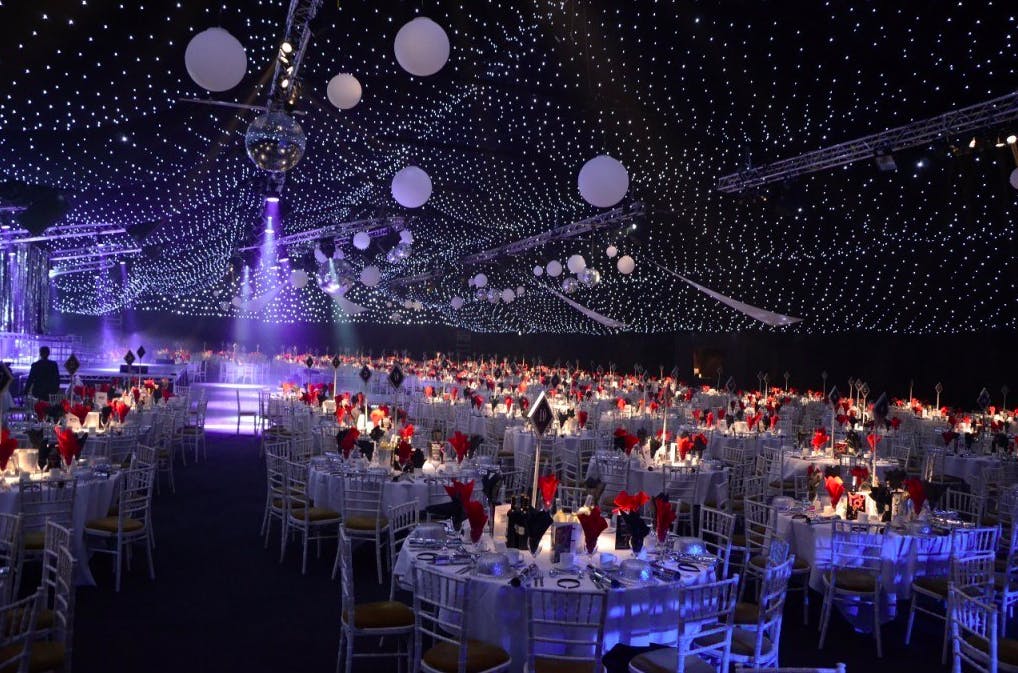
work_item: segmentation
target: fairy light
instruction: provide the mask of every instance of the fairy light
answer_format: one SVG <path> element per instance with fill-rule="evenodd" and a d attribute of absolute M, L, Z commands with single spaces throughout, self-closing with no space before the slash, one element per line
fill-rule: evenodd
<path fill-rule="evenodd" d="M 183 50 L 193 33 L 221 24 L 247 48 L 250 72 L 239 87 L 214 98 L 242 103 L 266 98 L 257 75 L 280 54 L 284 7 L 264 0 L 202 6 L 189 3 L 122 3 L 107 12 L 60 2 L 15 17 L 18 38 L 0 46 L 0 59 L 17 65 L 0 100 L 0 157 L 7 178 L 74 194 L 62 223 L 117 224 L 130 231 L 160 221 L 126 276 L 87 283 L 77 273 L 54 277 L 58 310 L 98 315 L 125 307 L 202 317 L 243 315 L 271 322 L 368 322 L 454 325 L 477 331 L 609 332 L 540 288 L 565 279 L 534 278 L 531 268 L 578 253 L 603 274 L 602 283 L 571 298 L 640 332 L 771 330 L 656 271 L 651 260 L 743 302 L 805 319 L 781 331 L 939 333 L 1018 327 L 1012 241 L 1018 233 L 1010 211 L 1017 192 L 1007 185 L 1012 147 L 993 147 L 1016 129 L 995 129 L 948 144 L 896 154 L 900 171 L 882 174 L 867 162 L 806 177 L 745 198 L 713 190 L 715 178 L 752 162 L 765 163 L 1007 93 L 1014 88 L 1016 17 L 1004 3 L 969 0 L 906 10 L 889 3 L 802 3 L 786 14 L 713 0 L 610 3 L 600 9 L 567 0 L 536 0 L 525 9 L 433 0 L 387 11 L 348 3 L 323 6 L 302 67 L 307 155 L 286 179 L 276 236 L 387 212 L 405 216 L 416 237 L 409 259 L 386 262 L 390 240 L 363 253 L 341 243 L 355 276 L 364 265 L 379 265 L 384 280 L 373 290 L 356 283 L 346 297 L 369 310 L 349 317 L 313 281 L 298 291 L 286 279 L 306 250 L 286 250 L 290 263 L 250 269 L 249 295 L 266 298 L 254 313 L 228 304 L 241 291 L 239 275 L 227 273 L 233 251 L 263 233 L 264 185 L 243 151 L 243 132 L 255 113 L 176 102 L 177 98 L 204 97 L 184 71 Z M 596 214 L 576 193 L 576 173 L 586 160 L 603 152 L 622 160 L 631 175 L 629 198 L 642 200 L 652 213 L 632 232 L 554 245 L 483 267 L 459 268 L 457 258 Z M 440 74 L 414 79 L 397 66 L 390 47 L 395 31 L 418 10 L 447 28 L 453 57 Z M 407 212 L 391 200 L 390 177 L 406 165 L 419 165 L 431 176 L 435 191 L 425 208 Z M 325 84 L 339 72 L 353 72 L 364 86 L 364 100 L 353 110 L 337 111 L 325 100 Z M 513 303 L 479 301 L 466 279 L 485 272 L 491 288 L 527 288 Z M 424 285 L 389 290 L 384 281 L 439 267 L 449 272 Z M 603 252 L 609 243 L 636 260 L 636 272 L 623 277 Z M 131 248 L 135 240 L 126 233 L 109 242 Z M 458 312 L 448 305 L 455 295 L 468 300 Z"/>

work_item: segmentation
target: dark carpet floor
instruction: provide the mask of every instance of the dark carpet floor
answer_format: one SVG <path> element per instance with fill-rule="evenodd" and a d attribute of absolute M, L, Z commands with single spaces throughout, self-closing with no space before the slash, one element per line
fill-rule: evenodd
<path fill-rule="evenodd" d="M 219 673 L 225 671 L 322 673 L 335 670 L 339 619 L 339 583 L 329 578 L 336 545 L 325 546 L 321 559 L 312 557 L 307 576 L 300 575 L 299 552 L 293 544 L 283 565 L 278 563 L 278 530 L 272 535 L 270 550 L 264 550 L 259 533 L 266 481 L 255 438 L 209 435 L 208 463 L 176 468 L 176 494 L 171 494 L 165 484 L 154 502 L 156 581 L 149 581 L 143 557 L 136 557 L 132 571 L 125 573 L 121 592 L 114 593 L 111 558 L 95 556 L 90 563 L 99 586 L 79 588 L 75 629 L 74 670 L 80 673 L 100 672 Z M 948 670 L 940 664 L 941 626 L 928 621 L 918 623 L 911 647 L 903 644 L 906 604 L 895 621 L 884 626 L 884 659 L 876 659 L 872 636 L 857 634 L 835 614 L 825 651 L 817 651 L 820 595 L 812 594 L 811 626 L 802 627 L 799 597 L 790 598 L 781 645 L 782 666 L 814 666 L 845 662 L 851 672 L 898 669 L 903 665 L 927 672 Z M 358 601 L 386 598 L 388 589 L 366 579 L 357 585 Z M 358 577 L 373 578 L 373 553 L 365 547 L 354 551 Z M 373 662 L 357 665 L 354 670 L 387 670 Z"/>

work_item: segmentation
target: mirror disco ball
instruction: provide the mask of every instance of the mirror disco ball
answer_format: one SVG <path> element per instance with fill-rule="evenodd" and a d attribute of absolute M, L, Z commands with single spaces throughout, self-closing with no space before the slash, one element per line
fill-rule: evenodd
<path fill-rule="evenodd" d="M 300 125 L 284 112 L 267 112 L 254 120 L 248 127 L 245 137 L 245 145 L 248 156 L 261 169 L 272 172 L 284 172 L 294 167 L 303 156 L 306 143 L 306 137 Z"/>

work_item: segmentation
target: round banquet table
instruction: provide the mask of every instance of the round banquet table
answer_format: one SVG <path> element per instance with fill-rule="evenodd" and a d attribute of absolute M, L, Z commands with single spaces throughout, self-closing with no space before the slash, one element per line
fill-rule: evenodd
<path fill-rule="evenodd" d="M 807 474 L 810 464 L 821 470 L 828 467 L 836 467 L 841 464 L 837 459 L 825 456 L 820 456 L 805 458 L 800 455 L 785 453 L 782 459 L 782 479 L 787 479 L 799 475 Z M 900 469 L 900 464 L 895 460 L 877 458 L 876 469 L 878 479 L 884 482 L 886 473 L 891 470 Z M 871 463 L 867 459 L 859 462 L 859 467 L 871 468 Z M 841 475 L 844 480 L 848 480 L 850 476 L 846 471 Z"/>
<path fill-rule="evenodd" d="M 728 499 L 728 486 L 725 470 L 701 464 L 689 478 L 697 479 L 696 494 L 696 503 L 701 505 L 707 502 L 722 503 Z M 645 467 L 635 458 L 631 458 L 629 476 L 629 492 L 643 491 L 652 496 L 664 491 L 665 473 L 659 465 L 652 468 Z M 586 479 L 601 478 L 596 455 L 588 465 Z"/>
<path fill-rule="evenodd" d="M 90 570 L 84 536 L 85 523 L 90 520 L 106 516 L 113 503 L 121 473 L 117 472 L 108 478 L 91 476 L 91 474 L 76 475 L 77 484 L 75 489 L 71 533 L 74 558 L 78 561 L 75 581 L 79 585 L 94 585 L 95 581 Z M 18 478 L 3 478 L 0 488 L 0 512 L 12 514 L 21 513 Z"/>
<path fill-rule="evenodd" d="M 536 436 L 530 427 L 520 426 L 506 427 L 503 442 L 503 451 L 515 453 L 523 451 L 533 453 L 536 443 Z M 578 451 L 579 441 L 586 439 L 596 439 L 596 435 L 586 430 L 579 434 L 569 434 L 561 436 L 549 435 L 542 439 L 542 446 L 543 458 L 547 459 L 556 451 L 567 450 Z"/>
<path fill-rule="evenodd" d="M 508 577 L 491 577 L 471 572 L 468 576 L 471 586 L 471 600 L 466 617 L 469 638 L 502 646 L 512 657 L 511 672 L 522 673 L 525 664 L 528 633 L 525 611 L 525 587 L 511 587 Z M 647 581 L 609 591 L 603 648 L 606 652 L 619 643 L 639 646 L 657 642 L 669 642 L 675 639 L 676 624 L 670 620 L 662 620 L 655 607 L 660 599 L 657 594 L 662 584 L 658 579 Z M 417 564 L 429 562 L 416 559 L 425 549 L 412 549 L 410 545 L 403 545 L 394 568 L 394 575 L 407 578 Z M 545 589 L 558 589 L 555 578 L 548 575 L 553 566 L 549 538 L 547 534 L 541 545 L 543 549 L 534 560 L 543 573 Z M 681 583 L 689 585 L 705 583 L 715 580 L 714 569 L 703 569 L 699 572 L 681 571 Z M 614 548 L 614 531 L 606 531 L 599 536 L 598 549 L 605 550 Z M 599 590 L 585 573 L 578 588 L 560 590 L 590 592 Z M 464 569 L 462 565 L 437 566 L 443 574 L 456 575 Z M 630 551 L 612 550 L 619 561 L 632 557 Z M 525 562 L 530 563 L 531 555 L 525 551 L 521 553 Z"/>
<path fill-rule="evenodd" d="M 945 474 L 961 478 L 970 486 L 974 488 L 981 483 L 981 474 L 985 469 L 1002 465 L 1003 461 L 995 455 L 956 455 L 948 453 L 944 457 L 943 469 Z"/>
<path fill-rule="evenodd" d="M 950 535 L 913 535 L 888 528 L 883 536 L 882 567 L 881 621 L 885 623 L 894 619 L 896 612 L 896 602 L 911 598 L 911 583 L 915 577 L 946 574 L 950 553 Z M 778 513 L 776 535 L 788 541 L 795 556 L 808 562 L 811 566 L 810 587 L 823 594 L 823 573 L 830 567 L 832 550 L 831 543 L 832 526 L 829 521 L 818 519 L 812 522 L 784 513 Z M 839 600 L 839 609 L 855 630 L 873 631 L 873 613 L 870 607 L 859 609 Z"/>
<path fill-rule="evenodd" d="M 443 485 L 449 477 L 465 481 L 474 481 L 477 493 L 481 491 L 481 478 L 476 470 L 457 470 L 454 464 L 446 464 L 441 471 L 435 474 L 433 480 L 419 473 L 393 481 L 391 477 L 384 483 L 382 495 L 382 514 L 386 515 L 390 507 L 416 500 L 419 512 L 430 506 L 448 502 L 449 497 Z M 313 501 L 317 506 L 326 507 L 338 512 L 342 511 L 344 482 L 347 478 L 359 473 L 338 464 L 334 464 L 324 457 L 314 457 L 309 468 L 308 486 Z"/>

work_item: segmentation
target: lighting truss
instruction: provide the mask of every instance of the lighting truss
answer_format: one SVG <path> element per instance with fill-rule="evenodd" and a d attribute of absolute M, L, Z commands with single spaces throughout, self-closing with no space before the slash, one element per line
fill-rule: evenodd
<path fill-rule="evenodd" d="M 404 218 L 396 216 L 380 218 L 372 218 L 331 224 L 313 229 L 277 238 L 274 243 L 279 246 L 294 246 L 323 239 L 332 238 L 338 243 L 344 242 L 357 232 L 363 231 L 372 238 L 376 238 L 384 236 L 391 232 L 403 230 L 405 223 Z M 259 244 L 238 249 L 242 252 L 261 249 Z"/>
<path fill-rule="evenodd" d="M 638 201 L 625 206 L 619 207 L 598 215 L 552 229 L 536 235 L 466 256 L 461 261 L 461 265 L 475 265 L 487 263 L 504 257 L 513 256 L 541 247 L 550 243 L 571 239 L 590 233 L 622 227 L 646 213 L 645 205 Z M 436 269 L 416 275 L 394 279 L 387 284 L 391 287 L 397 287 L 427 281 L 445 275 L 445 269 Z"/>
<path fill-rule="evenodd" d="M 293 51 L 286 55 L 287 63 L 277 56 L 274 74 L 270 87 L 268 110 L 279 110 L 284 108 L 298 79 L 300 66 L 307 46 L 312 34 L 310 24 L 323 4 L 323 0 L 291 0 L 286 21 L 285 42 L 293 46 Z M 291 81 L 289 87 L 284 88 L 279 85 L 284 75 Z"/>
<path fill-rule="evenodd" d="M 77 224 L 64 227 L 51 227 L 47 229 L 45 234 L 34 236 L 26 236 L 29 232 L 23 229 L 6 231 L 0 234 L 0 246 L 23 244 L 89 237 L 109 236 L 128 233 L 123 227 L 105 226 L 97 228 L 93 224 L 86 227 Z"/>
<path fill-rule="evenodd" d="M 715 185 L 718 190 L 727 193 L 737 193 L 751 188 L 872 158 L 876 156 L 986 129 L 1018 119 L 1018 91 L 1001 97 L 850 141 L 758 167 L 745 170 L 720 177 Z"/>
<path fill-rule="evenodd" d="M 135 255 L 141 253 L 142 249 L 138 247 L 128 248 L 104 248 L 86 247 L 88 248 L 65 249 L 54 253 L 49 259 L 51 263 L 77 260 L 84 259 L 96 259 L 106 257 L 121 255 Z"/>

